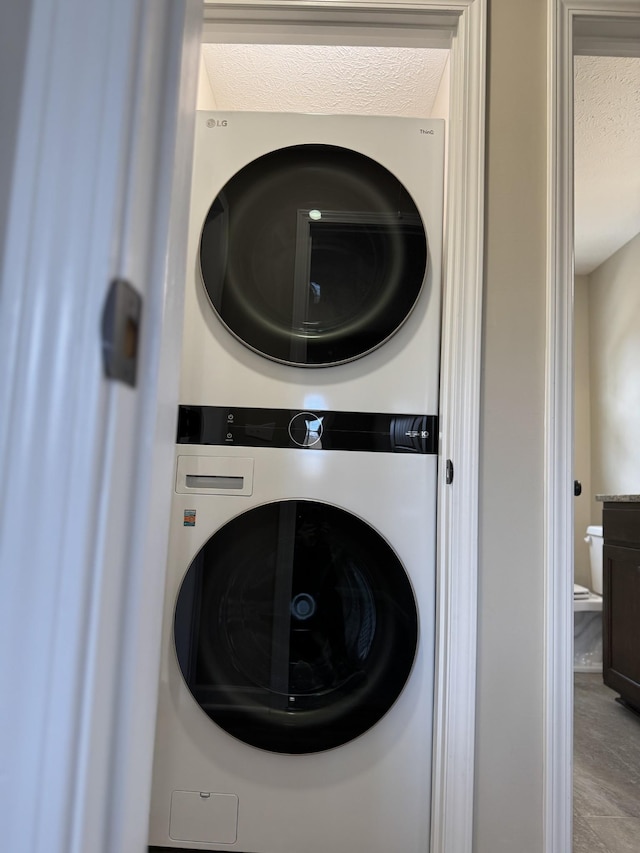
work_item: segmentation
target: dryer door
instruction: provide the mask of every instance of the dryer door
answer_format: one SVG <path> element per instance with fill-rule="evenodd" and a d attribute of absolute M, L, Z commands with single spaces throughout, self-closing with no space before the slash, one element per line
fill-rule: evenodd
<path fill-rule="evenodd" d="M 380 346 L 403 324 L 413 307 L 424 284 L 427 262 L 427 240 L 421 217 L 406 188 L 386 169 L 368 157 L 348 149 L 325 145 L 299 145 L 269 153 L 248 164 L 231 178 L 213 202 L 203 228 L 200 245 L 200 262 L 203 282 L 212 305 L 223 323 L 244 344 L 270 359 L 298 366 L 324 366 L 351 361 Z"/>
<path fill-rule="evenodd" d="M 392 706 L 409 677 L 417 648 L 418 616 L 412 588 L 402 564 L 387 542 L 371 527 L 348 512 L 323 503 L 299 500 L 277 502 L 254 508 L 230 521 L 208 540 L 187 571 L 178 596 L 174 624 L 176 650 L 181 671 L 194 698 L 211 719 L 230 734 L 253 746 L 278 753 L 310 753 L 330 749 L 354 739 L 375 724 Z"/>

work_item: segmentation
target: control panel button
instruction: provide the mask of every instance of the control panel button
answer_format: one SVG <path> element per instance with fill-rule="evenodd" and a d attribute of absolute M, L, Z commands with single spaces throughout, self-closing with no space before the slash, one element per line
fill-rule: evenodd
<path fill-rule="evenodd" d="M 288 429 L 289 435 L 292 441 L 299 447 L 321 447 L 321 441 L 323 430 L 323 417 L 310 412 L 302 412 L 297 414 L 291 419 Z"/>

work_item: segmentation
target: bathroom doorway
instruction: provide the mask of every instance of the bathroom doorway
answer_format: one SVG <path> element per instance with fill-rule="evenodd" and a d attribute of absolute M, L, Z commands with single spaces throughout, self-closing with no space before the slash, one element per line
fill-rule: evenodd
<path fill-rule="evenodd" d="M 632 320 L 640 309 L 636 283 L 630 276 L 640 247 L 640 66 L 640 57 L 630 56 L 587 55 L 580 53 L 574 57 L 575 288 L 574 295 L 574 444 L 575 476 L 583 486 L 574 503 L 574 581 L 593 590 L 594 584 L 590 576 L 588 543 L 584 541 L 588 525 L 601 525 L 602 509 L 594 495 L 634 492 L 640 478 L 640 455 L 636 447 L 640 421 L 636 390 L 640 385 L 640 360 L 636 362 L 638 342 Z"/>
<path fill-rule="evenodd" d="M 548 320 L 547 333 L 546 499 L 547 542 L 546 583 L 546 634 L 547 640 L 545 797 L 548 808 L 546 851 L 559 853 L 572 849 L 573 755 L 573 587 L 575 478 L 581 476 L 574 468 L 574 407 L 573 392 L 574 370 L 574 160 L 573 127 L 574 55 L 640 57 L 640 2 L 636 0 L 554 0 L 551 4 L 549 68 L 550 86 L 549 163 L 548 180 L 549 214 Z"/>
<path fill-rule="evenodd" d="M 640 456 L 636 449 L 640 420 L 637 390 L 640 385 L 640 293 L 637 287 L 637 269 L 640 262 L 640 107 L 637 96 L 640 89 L 640 57 L 581 53 L 574 56 L 574 231 L 575 265 L 573 325 L 574 336 L 574 471 L 583 488 L 574 501 L 574 684 L 573 851 L 590 849 L 617 850 L 640 832 L 639 781 L 627 757 L 640 752 L 640 721 L 615 703 L 616 694 L 602 683 L 602 588 L 597 569 L 598 532 L 602 523 L 602 504 L 595 495 L 635 493 L 640 477 Z M 597 736 L 603 718 L 606 722 L 606 738 Z"/>

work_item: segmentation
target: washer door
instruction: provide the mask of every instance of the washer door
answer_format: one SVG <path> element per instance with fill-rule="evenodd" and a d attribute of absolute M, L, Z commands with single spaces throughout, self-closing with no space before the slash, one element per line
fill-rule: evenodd
<path fill-rule="evenodd" d="M 256 159 L 234 175 L 215 199 L 207 215 L 200 242 L 201 273 L 211 304 L 227 328 L 244 344 L 270 359 L 298 366 L 325 366 L 354 360 L 381 345 L 403 324 L 414 306 L 424 282 L 427 263 L 427 240 L 421 217 L 408 192 L 389 171 L 371 159 L 352 150 L 326 145 L 302 145 L 278 150 Z"/>
<path fill-rule="evenodd" d="M 183 676 L 196 701 L 215 723 L 237 738 L 258 748 L 281 753 L 310 753 L 330 749 L 352 740 L 375 724 L 394 703 L 409 676 L 417 649 L 418 619 L 412 588 L 398 557 L 383 538 L 361 519 L 331 505 L 295 499 L 263 505 L 232 519 L 208 540 L 189 567 L 178 595 L 174 626 L 177 655 Z"/>

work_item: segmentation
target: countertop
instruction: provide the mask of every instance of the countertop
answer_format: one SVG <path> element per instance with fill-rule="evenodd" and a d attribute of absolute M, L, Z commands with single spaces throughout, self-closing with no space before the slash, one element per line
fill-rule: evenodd
<path fill-rule="evenodd" d="M 639 493 L 634 495 L 596 495 L 596 500 L 600 502 L 634 502 L 640 502 L 640 497 Z"/>

